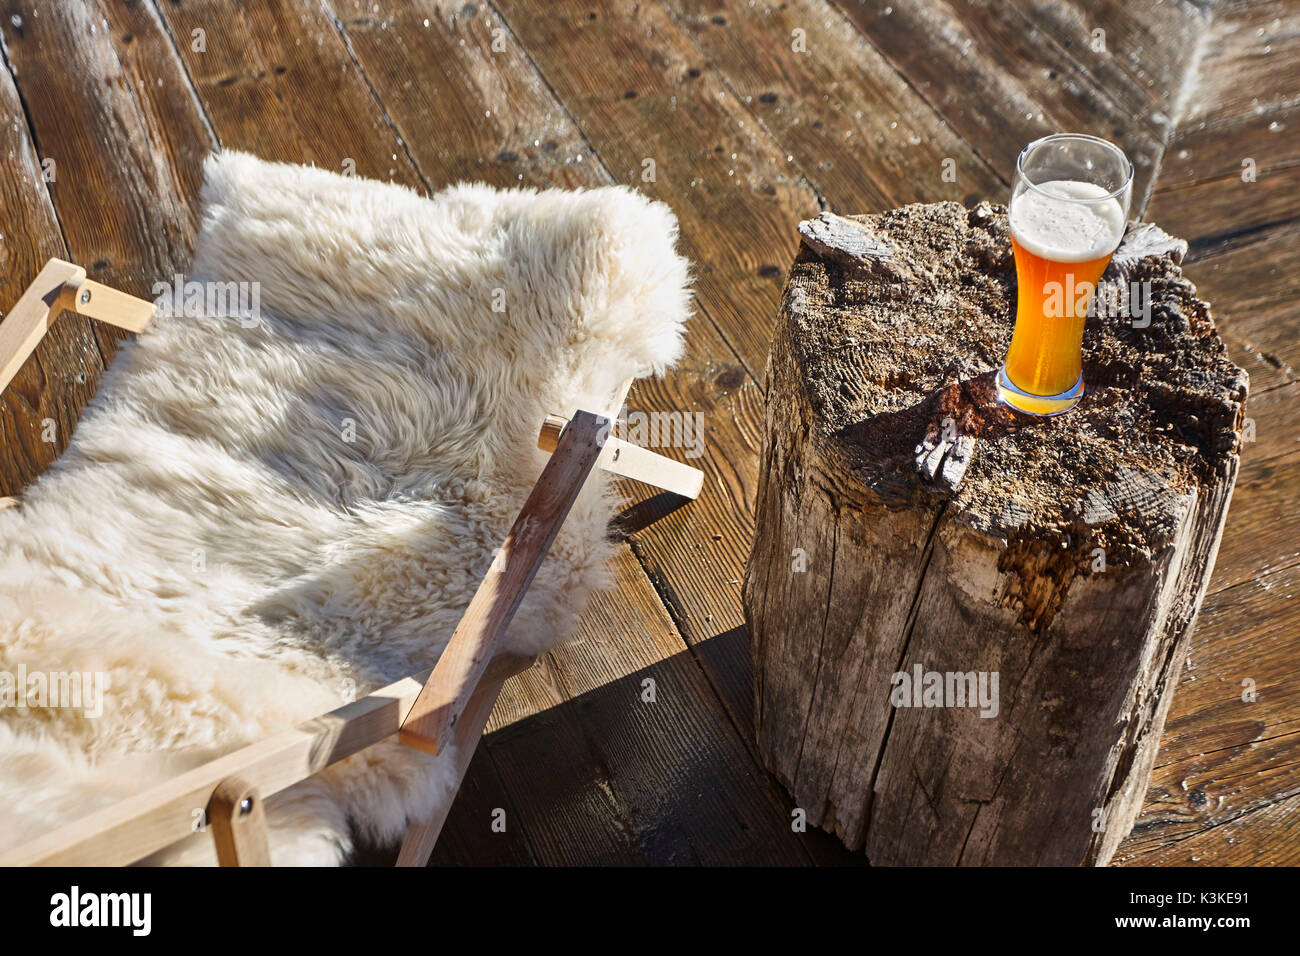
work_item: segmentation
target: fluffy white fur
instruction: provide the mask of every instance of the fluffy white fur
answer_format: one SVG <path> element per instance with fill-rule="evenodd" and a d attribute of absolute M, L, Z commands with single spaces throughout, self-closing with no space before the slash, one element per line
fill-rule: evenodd
<path fill-rule="evenodd" d="M 203 220 L 191 280 L 260 282 L 262 323 L 248 329 L 230 314 L 160 315 L 150 330 L 122 348 L 61 460 L 0 519 L 0 670 L 104 672 L 109 682 L 103 715 L 95 720 L 73 709 L 0 709 L 0 847 L 8 847 L 413 672 L 433 665 L 545 460 L 534 441 L 544 413 L 603 408 L 621 379 L 660 371 L 677 358 L 689 305 L 686 262 L 675 254 L 676 223 L 669 209 L 621 187 L 574 192 L 452 187 L 427 200 L 406 189 L 228 152 L 208 161 Z M 434 760 L 390 740 L 268 801 L 275 864 L 335 864 L 348 854 L 353 831 L 388 842 L 453 794 L 449 754 Z M 508 633 L 508 645 L 531 652 L 546 648 L 570 632 L 591 588 L 603 584 L 611 500 L 599 472 L 574 508 Z M 154 862 L 212 862 L 211 839 L 201 835 L 157 856 Z"/>

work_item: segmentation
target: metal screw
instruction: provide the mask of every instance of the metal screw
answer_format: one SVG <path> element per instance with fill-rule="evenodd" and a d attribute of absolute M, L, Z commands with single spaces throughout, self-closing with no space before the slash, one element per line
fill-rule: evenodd
<path fill-rule="evenodd" d="M 239 806 L 239 811 L 241 816 L 245 816 L 251 813 L 253 809 L 254 802 L 252 797 L 248 796 L 241 799 Z"/>
<path fill-rule="evenodd" d="M 89 302 L 91 298 L 91 291 L 88 289 L 83 289 L 80 293 L 79 298 L 80 304 L 85 304 Z"/>

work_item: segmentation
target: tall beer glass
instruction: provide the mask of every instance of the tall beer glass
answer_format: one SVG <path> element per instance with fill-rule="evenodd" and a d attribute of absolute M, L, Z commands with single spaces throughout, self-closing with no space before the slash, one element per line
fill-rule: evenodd
<path fill-rule="evenodd" d="M 1082 375 L 1082 335 L 1094 289 L 1123 235 L 1130 203 L 1134 167 L 1118 147 L 1100 138 L 1079 134 L 1055 134 L 1030 143 L 1019 156 L 1009 215 L 1018 286 L 1018 303 L 1012 341 L 997 380 L 999 399 L 1017 410 L 1039 416 L 1057 415 L 1073 407 L 1085 393 Z"/>

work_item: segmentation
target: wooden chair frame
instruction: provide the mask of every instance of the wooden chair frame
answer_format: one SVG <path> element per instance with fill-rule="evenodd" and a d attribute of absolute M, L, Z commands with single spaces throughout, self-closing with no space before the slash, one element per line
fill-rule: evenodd
<path fill-rule="evenodd" d="M 454 743 L 458 788 L 505 680 L 532 665 L 535 659 L 500 649 L 501 638 L 588 476 L 597 467 L 693 499 L 702 491 L 702 472 L 608 435 L 632 382 L 628 379 L 602 413 L 580 411 L 569 419 L 551 415 L 542 422 L 537 445 L 552 454 L 502 545 L 501 558 L 487 572 L 433 670 L 404 679 L 289 730 L 241 748 L 0 854 L 0 865 L 123 865 L 135 862 L 203 828 L 211 829 L 220 865 L 271 865 L 263 800 L 368 747 L 395 736 L 405 744 L 433 754 Z M 0 326 L 0 392 L 6 387 L 64 308 L 140 333 L 155 314 L 153 304 L 86 279 L 84 268 L 51 258 Z M 426 865 L 450 806 L 410 826 L 398 856 L 398 866 Z"/>

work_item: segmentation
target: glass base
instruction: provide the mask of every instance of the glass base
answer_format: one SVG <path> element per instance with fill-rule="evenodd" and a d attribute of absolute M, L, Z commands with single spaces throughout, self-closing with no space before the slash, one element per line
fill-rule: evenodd
<path fill-rule="evenodd" d="M 1039 417 L 1048 417 L 1061 414 L 1071 409 L 1077 404 L 1084 394 L 1084 387 L 1082 374 L 1073 387 L 1064 392 L 1055 395 L 1043 396 L 1033 394 L 1023 391 L 1010 382 L 1004 365 L 998 372 L 996 379 L 998 397 L 1000 401 L 1017 411 Z"/>

